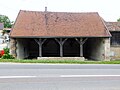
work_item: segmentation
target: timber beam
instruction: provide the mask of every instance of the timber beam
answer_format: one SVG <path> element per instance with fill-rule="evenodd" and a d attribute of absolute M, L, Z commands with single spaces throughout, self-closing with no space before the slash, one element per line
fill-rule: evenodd
<path fill-rule="evenodd" d="M 62 39 L 61 37 L 59 41 L 56 37 L 55 40 L 59 43 L 60 47 L 60 57 L 63 57 L 63 46 L 67 39 L 66 37 L 63 41 L 63 37 Z"/>
<path fill-rule="evenodd" d="M 34 39 L 35 41 L 39 46 L 39 57 L 42 57 L 42 46 L 47 39 L 43 39 L 43 41 L 40 37 L 39 39 Z"/>
<path fill-rule="evenodd" d="M 80 47 L 80 57 L 83 57 L 83 46 L 85 42 L 86 42 L 88 38 L 82 39 L 84 38 L 77 39 L 79 38 L 75 38 L 75 40 L 79 43 Z"/>

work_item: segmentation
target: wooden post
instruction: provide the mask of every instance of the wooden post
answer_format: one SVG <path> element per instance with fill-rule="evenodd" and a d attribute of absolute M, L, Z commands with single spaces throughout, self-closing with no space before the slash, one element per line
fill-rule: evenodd
<path fill-rule="evenodd" d="M 39 42 L 39 57 L 42 57 L 42 42 L 40 37 Z"/>
<path fill-rule="evenodd" d="M 63 40 L 62 39 L 61 37 L 59 42 L 59 40 L 55 38 L 55 40 L 59 43 L 60 47 L 60 57 L 63 57 L 63 46 L 65 42 L 67 39 L 67 38 Z"/>
<path fill-rule="evenodd" d="M 81 37 L 79 41 L 78 38 L 75 38 L 75 39 L 80 45 L 80 57 L 83 57 L 83 46 L 86 41 L 88 38 L 85 38 L 83 41 L 83 37 L 82 39 Z"/>
<path fill-rule="evenodd" d="M 38 43 L 39 47 L 39 57 L 42 57 L 42 47 L 43 43 L 47 40 L 45 39 L 42 41 L 41 37 L 39 40 L 35 39 L 34 40 Z"/>
<path fill-rule="evenodd" d="M 62 38 L 60 38 L 60 57 L 63 57 L 63 47 Z"/>
<path fill-rule="evenodd" d="M 82 38 L 80 38 L 80 57 L 83 57 L 83 49 Z"/>

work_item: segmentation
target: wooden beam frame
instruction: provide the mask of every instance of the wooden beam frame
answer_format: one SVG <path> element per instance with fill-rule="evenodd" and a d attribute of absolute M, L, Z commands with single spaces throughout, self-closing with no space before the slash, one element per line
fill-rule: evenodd
<path fill-rule="evenodd" d="M 59 41 L 56 37 L 55 40 L 59 43 L 60 47 L 60 57 L 63 57 L 63 46 L 65 42 L 67 39 L 66 37 L 63 41 L 63 37 L 62 39 L 61 37 Z"/>
<path fill-rule="evenodd" d="M 75 39 L 80 45 L 80 57 L 83 57 L 83 46 L 85 42 L 86 42 L 88 38 L 85 38 L 83 41 L 83 38 L 77 39 L 79 38 L 75 38 Z"/>
<path fill-rule="evenodd" d="M 64 38 L 57 39 L 56 37 L 55 39 L 58 43 L 60 46 L 60 57 L 63 57 L 63 46 L 65 42 L 66 42 L 68 38 L 62 39 Z M 80 57 L 83 57 L 83 46 L 85 42 L 86 42 L 88 38 L 82 39 L 84 38 L 77 39 L 79 38 L 75 38 L 75 40 L 79 43 L 80 47 Z M 42 57 L 42 46 L 47 39 L 43 39 L 39 38 L 40 39 L 34 39 L 35 41 L 39 46 L 39 57 Z"/>
<path fill-rule="evenodd" d="M 43 42 L 41 38 L 37 39 L 34 39 L 35 41 L 39 46 L 39 57 L 42 57 L 42 46 L 47 39 L 43 39 Z"/>

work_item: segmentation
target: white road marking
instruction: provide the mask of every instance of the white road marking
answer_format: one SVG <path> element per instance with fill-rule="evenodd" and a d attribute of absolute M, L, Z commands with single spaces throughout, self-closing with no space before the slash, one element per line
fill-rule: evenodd
<path fill-rule="evenodd" d="M 60 78 L 58 77 L 65 78 L 73 78 L 71 77 L 76 78 L 74 77 L 78 78 L 76 77 L 82 77 L 80 78 L 85 77 L 120 77 L 120 75 L 44 75 L 40 76 L 0 76 L 0 79 L 8 79 L 12 78 L 10 79 L 14 78 L 12 79 L 16 78 L 20 79 L 18 78 L 38 78 L 36 77 L 41 78 L 47 78 L 45 77 L 52 78 L 56 77 Z"/>
<path fill-rule="evenodd" d="M 34 78 L 38 76 L 0 76 L 0 79 L 11 78 Z"/>
<path fill-rule="evenodd" d="M 64 78 L 71 77 L 120 77 L 120 75 L 60 75 L 60 77 L 66 77 Z"/>

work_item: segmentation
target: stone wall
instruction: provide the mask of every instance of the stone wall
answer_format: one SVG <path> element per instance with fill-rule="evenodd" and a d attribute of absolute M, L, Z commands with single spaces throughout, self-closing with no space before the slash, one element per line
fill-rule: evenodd
<path fill-rule="evenodd" d="M 104 45 L 105 51 L 105 59 L 103 60 L 109 61 L 110 59 L 110 38 L 104 38 L 104 43 L 105 41 Z"/>
<path fill-rule="evenodd" d="M 111 52 L 110 51 L 111 60 L 113 60 L 120 59 L 120 46 L 111 46 L 111 50 L 110 48 Z"/>
<path fill-rule="evenodd" d="M 95 39 L 91 39 L 91 45 L 90 43 L 91 47 L 90 54 L 90 58 L 96 60 L 110 60 L 110 39 L 108 38 L 93 38 Z"/>
<path fill-rule="evenodd" d="M 12 54 L 16 59 L 17 55 L 17 51 L 16 53 L 17 47 L 16 45 L 17 43 L 16 39 L 12 38 L 10 40 L 10 54 Z"/>

